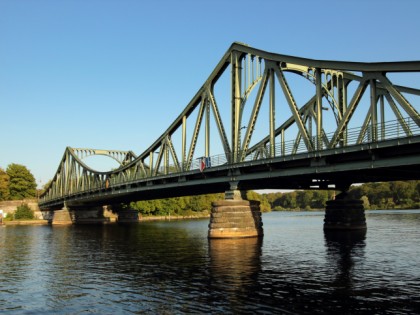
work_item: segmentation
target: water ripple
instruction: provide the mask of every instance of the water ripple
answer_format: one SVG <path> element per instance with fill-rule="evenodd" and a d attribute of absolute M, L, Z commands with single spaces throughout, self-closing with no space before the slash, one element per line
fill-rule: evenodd
<path fill-rule="evenodd" d="M 263 215 L 265 234 L 264 239 L 224 240 L 207 240 L 207 220 L 149 223 L 123 227 L 112 225 L 98 227 L 78 226 L 61 227 L 37 226 L 6 227 L 0 230 L 0 312 L 6 314 L 160 314 L 206 313 L 215 314 L 321 314 L 329 313 L 358 314 L 401 314 L 420 313 L 420 246 L 418 242 L 420 234 L 420 213 L 368 213 L 368 233 L 332 234 L 322 232 L 323 213 L 272 213 Z"/>

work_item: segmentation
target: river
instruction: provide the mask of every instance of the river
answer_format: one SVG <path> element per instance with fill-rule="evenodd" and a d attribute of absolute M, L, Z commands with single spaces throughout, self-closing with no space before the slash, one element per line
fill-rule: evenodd
<path fill-rule="evenodd" d="M 263 214 L 265 236 L 261 239 L 223 240 L 207 240 L 208 220 L 146 222 L 130 226 L 109 225 L 99 226 L 0 226 L 0 314 L 201 314 L 407 314 L 420 313 L 420 210 L 401 211 L 366 211 L 368 230 L 364 233 L 325 234 L 322 228 L 324 212 L 275 212 Z"/>

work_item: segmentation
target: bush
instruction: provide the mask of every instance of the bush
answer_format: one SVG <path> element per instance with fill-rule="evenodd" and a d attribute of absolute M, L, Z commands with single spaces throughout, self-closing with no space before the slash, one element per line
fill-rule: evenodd
<path fill-rule="evenodd" d="M 22 204 L 21 206 L 17 207 L 17 210 L 15 211 L 14 218 L 18 220 L 21 219 L 34 219 L 34 213 L 27 204 Z"/>

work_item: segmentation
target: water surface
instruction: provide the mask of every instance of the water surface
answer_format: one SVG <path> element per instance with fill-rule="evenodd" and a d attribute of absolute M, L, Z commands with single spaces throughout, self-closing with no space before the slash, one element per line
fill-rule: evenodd
<path fill-rule="evenodd" d="M 261 239 L 225 240 L 207 240 L 208 220 L 157 222 L 147 222 L 132 226 L 105 225 L 101 226 L 0 226 L 0 313 L 9 314 L 171 314 L 194 313 L 231 314 L 324 314 L 329 313 L 352 314 L 407 314 L 420 313 L 420 210 L 405 211 L 367 211 L 367 233 L 325 234 L 322 228 L 324 212 L 276 212 L 263 214 L 265 236 Z"/>

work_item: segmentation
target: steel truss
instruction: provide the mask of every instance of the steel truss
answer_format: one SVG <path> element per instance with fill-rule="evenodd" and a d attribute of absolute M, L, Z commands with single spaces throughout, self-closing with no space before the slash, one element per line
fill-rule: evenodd
<path fill-rule="evenodd" d="M 377 63 L 369 63 L 314 60 L 265 52 L 239 43 L 233 43 L 205 82 L 182 112 L 162 135 L 147 149 L 137 157 L 130 151 L 100 150 L 67 148 L 51 183 L 41 198 L 41 203 L 52 199 L 63 198 L 76 192 L 109 187 L 144 178 L 195 171 L 199 168 L 199 157 L 211 157 L 211 152 L 223 153 L 212 160 L 212 165 L 226 164 L 231 165 L 255 159 L 272 158 L 304 152 L 311 152 L 339 148 L 362 143 L 383 141 L 396 136 L 409 137 L 420 134 L 420 114 L 407 98 L 414 99 L 418 107 L 420 89 L 393 84 L 388 74 L 413 72 L 420 74 L 420 61 Z M 120 168 L 107 172 L 98 172 L 88 167 L 82 160 L 89 155 L 105 155 L 119 162 Z M 290 75 L 296 75 L 313 87 L 304 91 L 312 96 L 304 103 L 299 102 L 295 96 L 302 92 L 289 81 Z M 215 92 L 215 87 L 226 84 L 222 79 L 227 77 L 230 82 L 229 101 L 225 101 Z M 351 125 L 356 111 L 359 107 L 365 107 L 363 123 L 356 128 Z M 255 131 L 257 121 L 262 121 L 268 131 L 258 140 Z M 333 116 L 329 118 L 328 125 L 334 124 L 333 132 L 326 131 L 325 110 L 330 110 Z M 215 148 L 209 139 L 217 133 L 219 146 Z M 260 113 L 263 106 L 268 106 L 268 117 L 261 117 Z M 222 114 L 226 108 L 230 106 L 230 115 Z M 211 134 L 211 128 L 216 128 L 217 132 Z M 199 136 L 204 136 L 204 142 L 199 141 Z M 193 126 L 189 133 L 187 126 Z M 369 100 L 361 105 L 364 98 Z M 202 151 L 198 154 L 199 143 Z M 250 113 L 246 118 L 245 113 Z"/>

